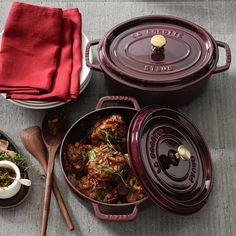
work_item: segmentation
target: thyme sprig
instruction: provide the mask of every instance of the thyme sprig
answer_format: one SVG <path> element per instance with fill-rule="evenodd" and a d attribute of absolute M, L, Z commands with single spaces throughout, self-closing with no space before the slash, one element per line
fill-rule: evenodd
<path fill-rule="evenodd" d="M 115 152 L 117 152 L 117 151 L 113 144 L 115 139 L 107 130 L 99 129 L 100 133 L 105 136 L 105 139 L 106 143 L 109 147 L 111 149 Z"/>
<path fill-rule="evenodd" d="M 116 135 L 114 137 L 111 133 L 110 135 L 110 132 L 104 129 L 101 129 L 99 128 L 100 133 L 105 136 L 105 141 L 109 148 L 116 153 L 118 152 L 114 145 L 116 143 L 124 143 L 125 141 L 125 139 Z"/>
<path fill-rule="evenodd" d="M 121 180 L 125 187 L 129 188 L 129 187 L 125 181 L 124 178 L 123 174 L 123 170 L 119 170 L 121 171 L 116 172 L 112 169 L 108 167 L 101 167 L 101 171 L 105 172 L 106 173 L 111 173 L 111 174 L 119 176 Z"/>

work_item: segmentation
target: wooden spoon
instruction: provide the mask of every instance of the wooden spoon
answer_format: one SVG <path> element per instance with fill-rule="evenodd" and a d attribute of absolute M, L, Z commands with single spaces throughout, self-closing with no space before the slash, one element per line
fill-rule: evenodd
<path fill-rule="evenodd" d="M 36 126 L 34 126 L 22 130 L 20 134 L 21 140 L 25 148 L 38 160 L 45 172 L 46 174 L 47 170 L 47 151 L 42 139 L 41 131 L 40 127 Z M 70 230 L 74 230 L 74 226 L 65 204 L 59 189 L 57 185 L 55 180 L 53 180 L 52 185 L 53 192 L 57 201 L 59 207 L 62 214 L 67 225 Z"/>
<path fill-rule="evenodd" d="M 59 111 L 61 112 L 52 112 L 47 114 L 44 118 L 42 124 L 42 134 L 44 142 L 48 151 L 48 165 L 46 178 L 46 182 L 44 200 L 43 216 L 41 232 L 41 236 L 45 236 L 46 235 L 48 220 L 51 196 L 52 183 L 53 175 L 54 162 L 55 160 L 56 152 L 61 143 L 67 129 L 67 121 L 64 112 Z"/>

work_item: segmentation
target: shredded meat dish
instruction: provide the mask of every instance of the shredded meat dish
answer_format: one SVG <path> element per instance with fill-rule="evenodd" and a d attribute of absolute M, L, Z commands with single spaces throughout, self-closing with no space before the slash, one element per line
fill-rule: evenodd
<path fill-rule="evenodd" d="M 96 122 L 90 129 L 87 136 L 84 139 L 68 144 L 67 150 L 64 154 L 64 166 L 68 177 L 71 182 L 78 190 L 91 198 L 102 202 L 113 203 L 121 203 L 134 202 L 143 198 L 145 195 L 141 186 L 133 175 L 130 167 L 126 144 L 127 130 L 127 126 L 123 117 L 118 114 L 114 114 Z"/>

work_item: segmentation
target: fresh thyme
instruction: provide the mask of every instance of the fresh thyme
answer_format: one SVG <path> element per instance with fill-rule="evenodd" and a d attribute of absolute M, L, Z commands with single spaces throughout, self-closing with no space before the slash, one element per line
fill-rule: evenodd
<path fill-rule="evenodd" d="M 118 136 L 114 136 L 110 134 L 107 130 L 101 129 L 99 129 L 100 133 L 105 136 L 105 139 L 106 143 L 109 147 L 109 148 L 115 152 L 117 152 L 116 147 L 115 149 L 114 143 L 121 143 L 125 142 L 125 139 Z"/>
<path fill-rule="evenodd" d="M 123 170 L 121 170 L 117 172 L 116 172 L 112 169 L 108 167 L 101 167 L 101 169 L 103 172 L 110 173 L 114 175 L 115 175 L 119 176 L 121 180 L 125 187 L 126 185 L 127 189 L 129 187 L 125 181 L 123 175 Z"/>
<path fill-rule="evenodd" d="M 99 129 L 101 134 L 105 136 L 105 138 L 106 142 L 111 149 L 116 152 L 117 151 L 112 143 L 113 141 L 114 143 L 114 138 L 107 130 Z"/>
<path fill-rule="evenodd" d="M 107 131 L 108 130 L 103 129 L 99 129 L 101 133 L 102 134 L 104 135 L 108 144 L 112 145 L 114 143 L 124 143 L 126 139 L 118 136 L 116 135 L 114 136 Z"/>

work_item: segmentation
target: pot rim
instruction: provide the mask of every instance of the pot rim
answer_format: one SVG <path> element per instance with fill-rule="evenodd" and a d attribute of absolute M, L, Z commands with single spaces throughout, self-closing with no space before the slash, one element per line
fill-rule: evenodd
<path fill-rule="evenodd" d="M 105 110 L 116 109 L 124 109 L 128 110 L 137 111 L 136 109 L 128 107 L 120 106 L 110 106 L 112 107 L 107 107 L 94 110 L 84 115 L 72 124 L 72 125 L 66 133 L 62 141 L 60 149 L 60 154 L 59 152 L 60 158 L 60 163 L 61 169 L 66 180 L 68 184 L 73 190 L 75 193 L 79 195 L 83 198 L 88 200 L 93 203 L 100 205 L 112 207 L 120 207 L 138 205 L 149 198 L 147 196 L 137 201 L 130 203 L 116 203 L 118 204 L 112 203 L 106 203 L 95 200 L 87 196 L 80 191 L 76 188 L 75 187 L 68 178 L 64 169 L 63 162 L 63 150 L 62 150 L 65 143 L 66 138 L 67 138 L 71 131 L 77 124 L 77 123 L 82 122 L 80 121 L 86 118 L 86 117 L 98 112 Z"/>
<path fill-rule="evenodd" d="M 204 79 L 207 75 L 212 74 L 217 65 L 219 57 L 219 50 L 217 46 L 216 42 L 212 35 L 203 28 L 194 23 L 184 19 L 178 17 L 166 15 L 148 15 L 146 16 L 141 16 L 130 19 L 120 23 L 109 30 L 100 41 L 98 51 L 100 65 L 104 72 L 110 76 L 110 77 L 118 82 L 130 87 L 134 88 L 141 89 L 142 87 L 138 85 L 141 81 L 135 81 L 131 75 L 128 82 L 128 79 L 124 80 L 122 74 L 124 74 L 122 70 L 113 65 L 110 60 L 106 52 L 106 46 L 108 38 L 113 31 L 122 26 L 131 22 L 132 22 L 144 19 L 155 19 L 155 18 L 176 20 L 182 22 L 200 30 L 204 34 L 206 38 L 208 38 L 212 45 L 208 61 L 207 59 L 202 65 L 201 63 L 201 69 L 197 68 L 182 77 L 183 78 L 189 77 L 198 71 L 201 71 L 203 67 L 207 65 L 210 60 L 214 59 L 213 64 L 207 73 L 202 74 L 199 79 L 191 78 L 191 80 L 173 80 L 173 82 L 166 83 L 164 82 L 156 82 L 151 83 L 151 82 L 146 83 L 142 90 L 162 92 L 160 91 L 172 91 L 179 90 L 179 87 L 184 88 L 196 83 Z M 146 89 L 146 84 L 150 84 L 150 86 L 155 86 L 155 89 Z M 160 87 L 161 84 L 164 87 Z"/>

